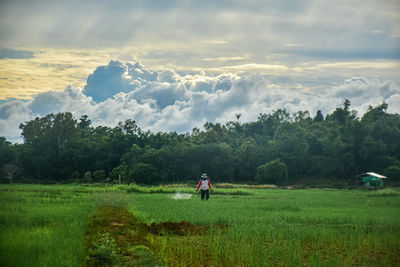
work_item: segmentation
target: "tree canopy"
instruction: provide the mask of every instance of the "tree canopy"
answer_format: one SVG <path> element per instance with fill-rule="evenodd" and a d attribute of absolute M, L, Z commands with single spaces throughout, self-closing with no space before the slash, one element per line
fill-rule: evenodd
<path fill-rule="evenodd" d="M 132 118 L 121 122 L 116 127 L 93 126 L 87 115 L 77 119 L 69 112 L 48 115 L 19 125 L 24 139 L 24 144 L 13 144 L 0 136 L 0 166 L 15 166 L 18 170 L 13 180 L 23 182 L 66 182 L 79 179 L 83 180 L 102 181 L 107 178 L 118 179 L 120 175 L 124 183 L 132 182 L 148 184 L 173 183 L 196 179 L 204 171 L 216 182 L 234 182 L 292 184 L 303 179 L 318 180 L 325 179 L 349 181 L 359 173 L 370 171 L 390 173 L 397 177 L 400 166 L 400 115 L 387 113 L 388 104 L 384 103 L 376 107 L 371 106 L 361 118 L 357 117 L 356 111 L 352 110 L 350 101 L 346 100 L 343 105 L 324 117 L 320 110 L 312 118 L 308 111 L 299 111 L 291 115 L 284 109 L 278 109 L 269 114 L 261 113 L 256 121 L 243 123 L 239 121 L 242 114 L 236 114 L 235 119 L 224 124 L 208 122 L 204 123 L 204 130 L 195 127 L 192 132 L 185 134 L 143 131 Z M 8 182 L 9 175 L 2 171 L 1 176 L 3 182 Z"/>

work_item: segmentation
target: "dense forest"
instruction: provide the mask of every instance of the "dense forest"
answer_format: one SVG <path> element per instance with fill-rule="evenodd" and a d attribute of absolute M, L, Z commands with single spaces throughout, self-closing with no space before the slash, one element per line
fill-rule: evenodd
<path fill-rule="evenodd" d="M 13 144 L 0 136 L 1 182 L 23 182 L 60 183 L 76 181 L 88 183 L 117 180 L 120 176 L 123 183 L 160 184 L 194 181 L 205 171 L 214 182 L 220 182 L 287 185 L 304 183 L 319 184 L 326 182 L 332 185 L 353 186 L 356 175 L 368 171 L 373 171 L 387 175 L 389 183 L 395 184 L 400 181 L 400 115 L 387 113 L 388 104 L 384 103 L 376 107 L 370 107 L 360 119 L 355 111 L 350 109 L 350 101 L 346 100 L 343 105 L 325 116 L 319 111 L 312 117 L 308 111 L 300 111 L 290 115 L 285 109 L 279 109 L 269 114 L 260 113 L 257 121 L 244 123 L 240 121 L 241 114 L 237 114 L 235 119 L 224 124 L 208 122 L 204 124 L 204 130 L 195 127 L 191 133 L 181 134 L 144 131 L 131 118 L 113 128 L 101 126 L 94 127 L 87 115 L 77 119 L 70 113 L 51 114 L 19 125 L 24 139 L 24 144 Z"/>

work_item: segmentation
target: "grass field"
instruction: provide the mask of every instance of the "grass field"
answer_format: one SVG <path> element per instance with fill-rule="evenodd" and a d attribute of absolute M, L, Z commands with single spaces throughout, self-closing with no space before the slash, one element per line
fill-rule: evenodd
<path fill-rule="evenodd" d="M 308 190 L 217 188 L 208 202 L 202 202 L 197 195 L 190 195 L 194 188 L 184 187 L 176 188 L 169 186 L 153 188 L 135 186 L 23 185 L 0 185 L 0 266 L 115 266 L 122 265 L 179 266 L 400 266 L 400 191 L 396 189 L 385 189 L 377 191 L 317 189 Z M 176 192 L 181 193 L 183 197 L 174 198 Z"/>

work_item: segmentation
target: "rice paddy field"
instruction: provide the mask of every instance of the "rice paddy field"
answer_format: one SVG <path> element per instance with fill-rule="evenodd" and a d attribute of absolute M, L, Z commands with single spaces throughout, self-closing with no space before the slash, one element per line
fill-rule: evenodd
<path fill-rule="evenodd" d="M 225 184 L 218 187 L 211 193 L 209 201 L 201 201 L 194 189 L 184 185 L 173 185 L 156 187 L 87 185 L 0 185 L 0 266 L 400 266 L 400 191 L 396 189 L 383 189 L 374 191 L 360 190 L 337 190 L 329 189 L 291 190 L 266 187 L 231 186 Z"/>

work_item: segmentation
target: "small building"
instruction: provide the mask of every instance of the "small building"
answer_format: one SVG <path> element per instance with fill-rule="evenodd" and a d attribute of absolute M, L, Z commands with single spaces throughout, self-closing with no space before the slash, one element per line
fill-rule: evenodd
<path fill-rule="evenodd" d="M 363 174 L 358 175 L 358 176 L 366 187 L 383 187 L 383 179 L 387 178 L 388 177 L 372 172 L 368 172 Z"/>

